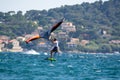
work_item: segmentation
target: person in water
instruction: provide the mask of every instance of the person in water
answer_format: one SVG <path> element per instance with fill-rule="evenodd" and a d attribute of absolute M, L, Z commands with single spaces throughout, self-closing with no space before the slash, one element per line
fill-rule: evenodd
<path fill-rule="evenodd" d="M 57 23 L 49 30 L 45 32 L 44 32 L 41 34 L 39 34 L 27 39 L 25 42 L 28 43 L 31 41 L 41 38 L 43 38 L 49 40 L 49 38 L 52 32 L 61 25 L 64 20 L 64 18 L 62 19 Z"/>
<path fill-rule="evenodd" d="M 53 55 L 56 54 L 58 51 L 59 53 L 59 43 L 57 39 L 55 38 L 52 40 L 51 40 L 53 44 L 53 47 L 51 51 L 50 52 L 50 58 L 53 58 Z M 53 53 L 54 53 L 55 54 L 53 54 Z"/>

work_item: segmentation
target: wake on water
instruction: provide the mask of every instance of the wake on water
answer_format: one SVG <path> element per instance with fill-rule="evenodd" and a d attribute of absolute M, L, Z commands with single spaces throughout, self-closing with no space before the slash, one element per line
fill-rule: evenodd
<path fill-rule="evenodd" d="M 22 53 L 26 54 L 37 55 L 40 55 L 40 52 L 38 52 L 32 49 L 33 50 L 29 50 Z M 46 52 L 42 53 L 45 55 L 48 55 L 48 53 Z"/>
<path fill-rule="evenodd" d="M 34 50 L 30 50 L 23 53 L 26 54 L 31 54 L 36 55 L 40 55 L 40 53 Z"/>

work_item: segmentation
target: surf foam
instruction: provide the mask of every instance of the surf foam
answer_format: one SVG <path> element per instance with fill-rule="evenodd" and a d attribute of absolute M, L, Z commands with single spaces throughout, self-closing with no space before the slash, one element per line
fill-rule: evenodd
<path fill-rule="evenodd" d="M 30 51 L 26 51 L 25 54 L 31 54 L 36 55 L 40 55 L 40 53 L 34 50 L 28 50 Z"/>

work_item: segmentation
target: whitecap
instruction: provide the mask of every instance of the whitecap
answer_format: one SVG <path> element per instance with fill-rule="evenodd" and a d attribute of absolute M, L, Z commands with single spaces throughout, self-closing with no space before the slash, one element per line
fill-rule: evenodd
<path fill-rule="evenodd" d="M 120 63 L 120 60 L 118 60 L 119 61 Z"/>
<path fill-rule="evenodd" d="M 71 65 L 66 66 L 69 68 L 70 68 L 74 67 Z"/>
<path fill-rule="evenodd" d="M 97 73 L 100 73 L 102 71 L 100 70 L 96 70 Z"/>
<path fill-rule="evenodd" d="M 30 51 L 26 51 L 25 54 L 31 54 L 36 55 L 40 55 L 40 53 L 34 50 L 28 50 Z"/>
<path fill-rule="evenodd" d="M 54 67 L 52 66 L 56 66 L 53 64 L 49 64 L 49 66 Z"/>
<path fill-rule="evenodd" d="M 34 66 L 38 65 L 34 63 L 33 66 Z"/>
<path fill-rule="evenodd" d="M 79 58 L 86 58 L 83 56 L 79 56 Z"/>
<path fill-rule="evenodd" d="M 49 54 L 45 52 L 44 55 L 48 55 Z"/>

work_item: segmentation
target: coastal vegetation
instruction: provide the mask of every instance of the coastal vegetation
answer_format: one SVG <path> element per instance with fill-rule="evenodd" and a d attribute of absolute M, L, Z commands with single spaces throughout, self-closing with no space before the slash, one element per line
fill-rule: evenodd
<path fill-rule="evenodd" d="M 90 43 L 84 46 L 78 45 L 75 49 L 79 51 L 88 52 L 110 52 L 119 51 L 120 53 L 120 43 L 114 44 L 115 43 L 110 43 L 111 40 L 120 40 L 120 0 L 111 0 L 103 2 L 104 1 L 100 0 L 93 3 L 86 3 L 78 4 L 71 6 L 66 5 L 58 8 L 55 8 L 47 10 L 33 10 L 27 11 L 24 15 L 21 10 L 16 13 L 15 11 L 10 11 L 6 13 L 2 12 L 0 12 L 0 35 L 3 35 L 10 36 L 11 39 L 16 37 L 19 36 L 23 36 L 27 34 L 30 34 L 40 26 L 41 26 L 45 29 L 46 29 L 54 24 L 55 20 L 58 20 L 64 17 L 66 22 L 67 21 L 72 22 L 76 27 L 77 32 L 71 32 L 68 34 L 70 38 L 71 37 L 78 38 L 81 40 L 89 40 L 90 42 Z M 70 50 L 70 48 L 66 48 L 64 43 L 66 42 L 64 41 L 62 41 L 62 45 L 61 49 L 65 51 L 66 50 Z M 23 41 L 22 43 L 21 43 L 23 47 L 27 47 L 26 46 Z M 34 48 L 36 49 L 35 45 Z"/>

